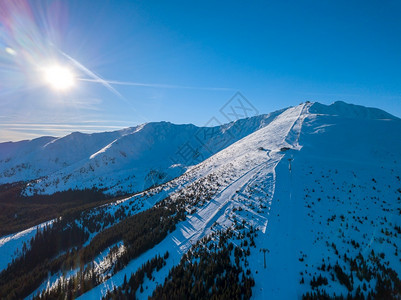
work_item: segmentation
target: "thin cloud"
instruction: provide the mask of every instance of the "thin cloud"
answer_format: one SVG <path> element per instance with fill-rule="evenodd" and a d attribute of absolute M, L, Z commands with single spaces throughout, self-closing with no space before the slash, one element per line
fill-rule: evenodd
<path fill-rule="evenodd" d="M 0 137 L 0 143 L 4 143 L 12 141 L 13 142 L 37 138 L 39 137 L 37 134 L 33 133 L 25 132 L 14 131 L 10 131 L 6 130 L 8 131 L 2 131 L 2 135 Z"/>
<path fill-rule="evenodd" d="M 114 88 L 112 87 L 110 83 L 99 76 L 93 72 L 76 60 L 64 52 L 57 48 L 56 48 L 61 54 L 62 55 L 69 60 L 80 70 L 92 79 L 88 79 L 101 84 L 114 94 L 117 96 L 127 104 L 127 106 L 141 118 L 146 121 L 148 119 L 142 115 L 138 113 L 137 109 L 122 95 Z"/>
<path fill-rule="evenodd" d="M 125 98 L 115 89 L 105 80 L 84 66 L 79 62 L 67 54 L 60 50 L 59 50 L 61 54 L 67 58 L 69 60 L 79 69 L 87 75 L 93 78 L 96 82 L 100 83 L 107 88 L 113 93 L 121 98 L 125 100 Z"/>
<path fill-rule="evenodd" d="M 6 123 L 4 124 L 0 124 L 0 127 L 4 127 L 8 129 L 9 130 L 15 129 L 20 130 L 26 130 L 31 131 L 41 129 L 57 130 L 74 129 L 116 129 L 125 128 L 124 125 L 120 126 L 116 125 L 85 125 L 79 124 L 75 125 L 65 124 L 44 124 L 18 123 L 8 124 L 10 123 Z"/>
<path fill-rule="evenodd" d="M 78 78 L 78 80 L 88 82 L 100 83 L 102 84 L 107 83 L 110 85 L 123 85 L 128 86 L 149 87 L 157 88 L 174 89 L 182 89 L 201 90 L 222 91 L 232 91 L 235 90 L 230 88 L 210 87 L 205 87 L 183 86 L 179 85 L 159 84 L 148 83 L 134 82 L 119 81 L 111 80 L 106 80 L 102 79 L 100 80 L 96 79 Z"/>

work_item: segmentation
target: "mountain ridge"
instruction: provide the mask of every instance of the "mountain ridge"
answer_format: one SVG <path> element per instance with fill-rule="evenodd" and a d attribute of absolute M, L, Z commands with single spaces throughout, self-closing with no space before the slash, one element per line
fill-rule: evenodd
<path fill-rule="evenodd" d="M 240 120 L 214 127 L 200 127 L 190 124 L 177 125 L 167 122 L 158 122 L 148 123 L 118 131 L 92 134 L 73 133 L 61 138 L 41 138 L 24 143 L 27 147 L 16 151 L 14 157 L 1 148 L 5 145 L 0 143 L 0 183 L 9 183 L 24 180 L 37 180 L 31 186 L 43 181 L 45 186 L 39 187 L 36 192 L 42 193 L 49 193 L 78 187 L 73 183 L 61 188 L 55 188 L 48 192 L 44 190 L 51 185 L 55 186 L 64 180 L 68 180 L 72 176 L 79 176 L 94 172 L 95 169 L 103 165 L 107 170 L 92 175 L 100 177 L 102 173 L 111 171 L 105 165 L 114 164 L 117 171 L 122 168 L 121 164 L 125 165 L 129 164 L 149 166 L 148 160 L 156 161 L 163 157 L 167 162 L 158 162 L 152 168 L 161 173 L 170 173 L 167 179 L 171 179 L 183 173 L 188 166 L 200 162 L 200 157 L 185 157 L 179 153 L 180 149 L 187 146 L 195 153 L 202 157 L 207 157 L 260 127 L 280 111 L 273 113 Z M 141 179 L 134 190 L 127 186 L 127 192 L 139 191 L 148 187 L 143 181 L 150 170 L 144 174 L 140 174 Z M 97 182 L 91 182 L 86 188 L 96 187 L 102 189 L 114 188 Z M 131 180 L 135 174 L 128 170 L 121 180 Z M 33 194 L 35 188 L 28 188 L 26 194 Z M 146 157 L 150 150 L 154 152 L 153 157 Z M 164 140 L 168 133 L 170 141 Z M 32 162 L 38 162 L 37 166 L 32 166 Z M 145 173 L 143 167 L 139 172 Z M 116 188 L 125 189 L 121 185 Z M 127 157 L 133 159 L 127 162 Z M 52 173 L 57 175 L 52 179 Z M 156 179 L 153 184 L 159 184 Z M 156 148 L 163 148 L 162 152 Z M 35 148 L 29 147 L 31 143 Z M 37 158 L 33 157 L 36 153 Z"/>

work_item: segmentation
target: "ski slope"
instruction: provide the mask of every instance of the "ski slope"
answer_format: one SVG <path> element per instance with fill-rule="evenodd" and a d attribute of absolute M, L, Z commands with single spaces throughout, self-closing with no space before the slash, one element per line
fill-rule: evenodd
<path fill-rule="evenodd" d="M 298 131 L 302 126 L 293 126 L 302 119 L 307 103 L 287 110 L 273 120 L 270 124 L 237 142 L 187 172 L 186 177 L 202 178 L 212 173 L 222 180 L 227 182 L 215 196 L 203 206 L 198 209 L 196 213 L 187 216 L 186 220 L 178 224 L 177 229 L 169 235 L 158 245 L 133 261 L 123 270 L 119 272 L 108 280 L 102 285 L 96 287 L 80 298 L 85 299 L 97 299 L 109 289 L 116 285 L 121 285 L 125 275 L 129 276 L 145 262 L 156 255 L 169 250 L 168 269 L 179 262 L 180 257 L 189 250 L 192 245 L 205 236 L 216 230 L 227 228 L 233 224 L 233 208 L 243 207 L 242 214 L 238 217 L 247 218 L 264 232 L 267 226 L 268 208 L 263 212 L 248 207 L 247 189 L 256 181 L 263 181 L 267 188 L 260 192 L 256 199 L 252 200 L 258 204 L 270 205 L 274 194 L 275 178 L 275 167 L 284 155 L 279 149 L 286 146 L 299 148 L 298 141 L 294 139 L 294 144 L 289 144 L 287 138 L 291 135 L 298 136 Z M 151 285 L 154 289 L 157 283 L 163 283 L 168 273 L 160 271 L 155 277 L 155 282 Z M 148 291 L 143 297 L 151 293 L 149 285 Z M 260 150 L 261 147 L 271 151 Z"/>

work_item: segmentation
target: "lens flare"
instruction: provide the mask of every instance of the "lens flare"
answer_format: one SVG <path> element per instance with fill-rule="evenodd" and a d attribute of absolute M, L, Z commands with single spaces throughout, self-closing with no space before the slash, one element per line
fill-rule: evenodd
<path fill-rule="evenodd" d="M 17 54 L 15 50 L 9 47 L 6 47 L 5 50 L 5 52 L 9 54 L 9 55 L 16 56 L 16 54 Z"/>

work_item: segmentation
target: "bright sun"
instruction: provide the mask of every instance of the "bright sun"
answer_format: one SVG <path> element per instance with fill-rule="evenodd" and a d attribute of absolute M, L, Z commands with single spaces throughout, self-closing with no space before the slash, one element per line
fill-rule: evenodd
<path fill-rule="evenodd" d="M 65 67 L 58 65 L 52 65 L 45 68 L 44 69 L 44 78 L 46 83 L 50 85 L 53 89 L 58 90 L 60 91 L 69 89 L 73 87 L 75 82 L 75 77 L 72 71 L 66 67 Z"/>

